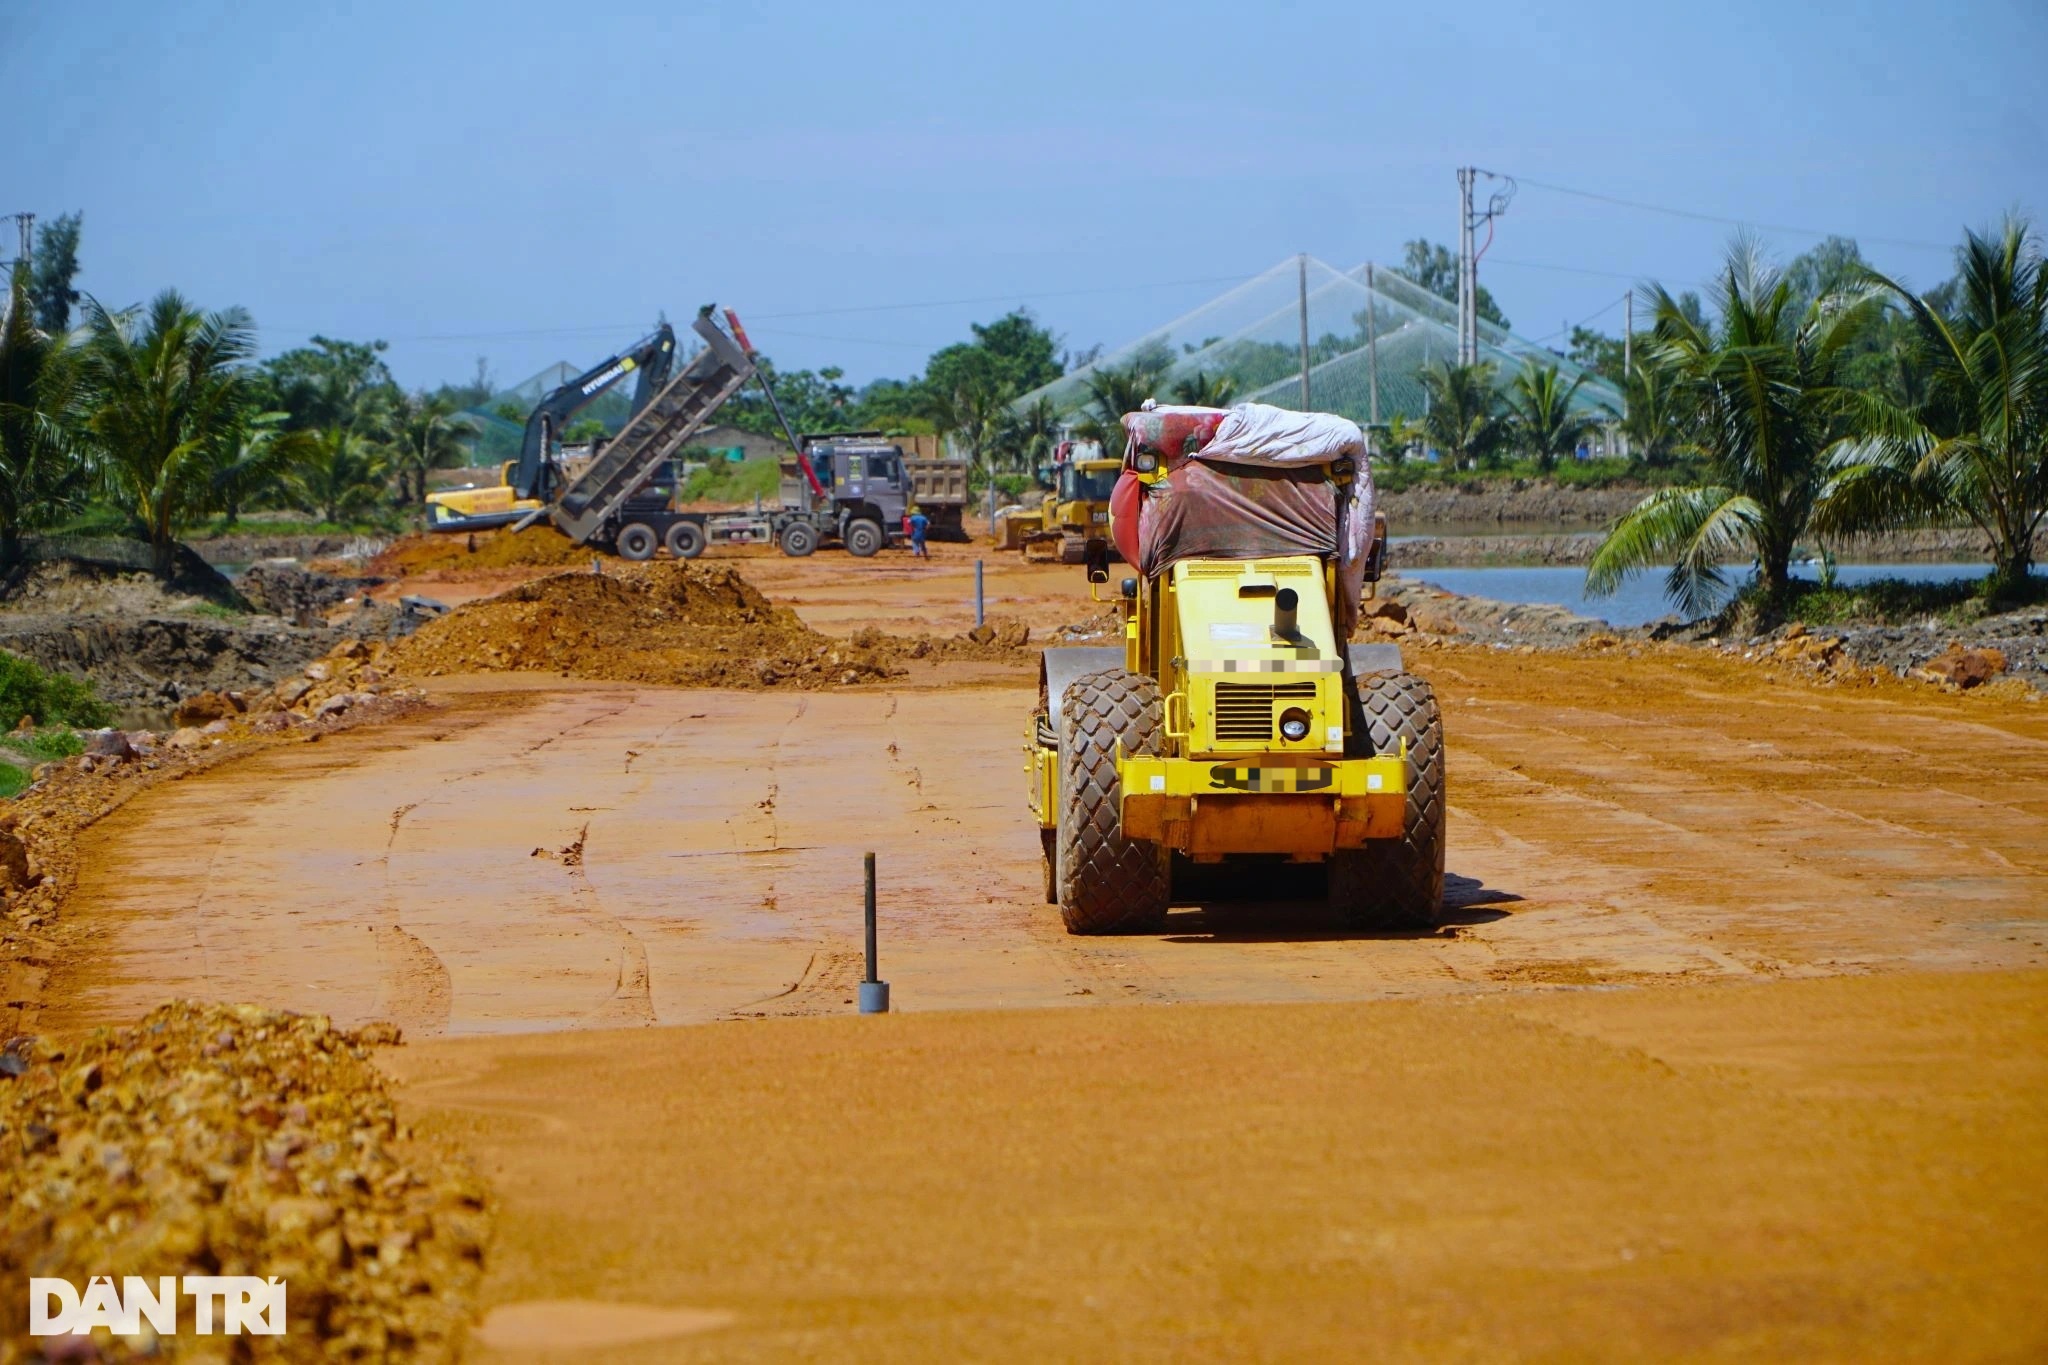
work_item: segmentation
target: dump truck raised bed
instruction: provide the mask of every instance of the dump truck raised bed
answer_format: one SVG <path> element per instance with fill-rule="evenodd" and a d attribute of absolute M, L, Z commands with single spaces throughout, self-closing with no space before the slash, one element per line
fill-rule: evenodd
<path fill-rule="evenodd" d="M 1177 869 L 1209 863 L 1321 863 L 1333 908 L 1349 924 L 1369 928 L 1430 927 L 1441 913 L 1445 819 L 1442 723 L 1429 682 L 1405 671 L 1397 646 L 1348 643 L 1365 583 L 1377 578 L 1385 527 L 1373 513 L 1361 433 L 1345 419 L 1248 405 L 1231 410 L 1159 408 L 1125 418 L 1131 437 L 1116 495 L 1111 530 L 1137 574 L 1121 580 L 1122 647 L 1044 651 L 1040 703 L 1029 732 L 1030 805 L 1041 831 L 1048 895 L 1074 934 L 1151 931 L 1164 926 Z M 1089 581 L 1109 581 L 1106 549 L 1090 550 Z"/>

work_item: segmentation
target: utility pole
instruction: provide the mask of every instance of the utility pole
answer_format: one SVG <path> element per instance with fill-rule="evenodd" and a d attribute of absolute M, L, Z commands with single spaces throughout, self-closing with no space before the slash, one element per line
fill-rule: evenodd
<path fill-rule="evenodd" d="M 1299 274 L 1299 314 L 1301 411 L 1306 412 L 1311 410 L 1309 331 L 1307 300 L 1306 269 L 1307 256 L 1304 252 L 1298 258 Z"/>
<path fill-rule="evenodd" d="M 1462 167 L 1457 170 L 1459 197 L 1458 232 L 1458 340 L 1457 363 L 1462 366 L 1473 362 L 1468 357 L 1468 348 L 1475 350 L 1471 345 L 1468 318 L 1471 312 L 1474 277 L 1472 266 L 1472 198 L 1473 168 Z"/>
<path fill-rule="evenodd" d="M 26 266 L 32 262 L 32 233 L 35 215 L 29 211 L 11 215 L 18 225 L 20 243 L 17 263 Z M 10 284 L 7 293 L 7 300 L 4 309 L 0 309 L 0 327 L 11 326 L 14 292 Z"/>
<path fill-rule="evenodd" d="M 1369 403 L 1369 422 L 1376 427 L 1380 423 L 1376 341 L 1376 293 L 1374 285 L 1374 267 L 1369 261 L 1366 267 L 1366 280 L 1368 292 L 1367 320 Z"/>
<path fill-rule="evenodd" d="M 1474 365 L 1478 359 L 1477 302 L 1477 262 L 1485 247 L 1474 248 L 1476 227 L 1488 226 L 1488 246 L 1492 240 L 1492 220 L 1505 212 L 1518 187 L 1512 178 L 1473 167 L 1458 168 L 1460 199 L 1459 234 L 1459 364 Z M 1479 176 L 1504 182 L 1504 188 L 1493 193 L 1484 212 L 1474 212 L 1472 191 Z"/>
<path fill-rule="evenodd" d="M 1629 418 L 1629 390 L 1633 372 L 1632 353 L 1633 319 L 1633 290 L 1631 286 L 1625 293 L 1624 356 L 1624 371 L 1622 383 L 1623 408 L 1622 413 L 1624 424 Z M 1625 459 L 1631 456 L 1628 434 L 1625 425 L 1620 434 L 1621 453 Z"/>

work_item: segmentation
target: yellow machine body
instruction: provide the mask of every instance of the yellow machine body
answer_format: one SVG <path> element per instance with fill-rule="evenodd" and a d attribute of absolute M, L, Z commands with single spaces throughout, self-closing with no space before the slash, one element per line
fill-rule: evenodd
<path fill-rule="evenodd" d="M 1334 567 L 1315 555 L 1243 560 L 1184 560 L 1124 598 L 1124 667 L 1156 678 L 1164 701 L 1165 755 L 1119 755 L 1122 832 L 1209 862 L 1234 854 L 1280 854 L 1299 861 L 1318 861 L 1337 850 L 1402 835 L 1407 780 L 1405 755 L 1347 757 L 1350 716 L 1343 642 L 1337 636 L 1330 606 L 1336 587 Z M 1056 737 L 1039 731 L 1031 747 L 1031 805 L 1043 829 L 1057 825 L 1059 756 Z M 1275 628 L 1281 591 L 1295 595 L 1292 629 Z M 1299 739 L 1282 729 L 1292 719 Z"/>
<path fill-rule="evenodd" d="M 543 506 L 538 499 L 519 499 L 510 483 L 516 462 L 508 462 L 501 467 L 499 484 L 471 488 L 446 490 L 429 494 L 426 499 L 430 530 L 482 529 L 506 523 Z"/>

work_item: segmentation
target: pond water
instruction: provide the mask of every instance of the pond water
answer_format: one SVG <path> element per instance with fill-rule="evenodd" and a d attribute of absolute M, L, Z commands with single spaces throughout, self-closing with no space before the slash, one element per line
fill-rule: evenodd
<path fill-rule="evenodd" d="M 1506 602 L 1555 604 L 1579 614 L 1624 627 L 1642 625 L 1678 613 L 1664 592 L 1665 569 L 1632 575 L 1611 597 L 1589 598 L 1585 592 L 1585 570 L 1579 567 L 1404 568 L 1402 575 L 1455 593 Z M 1837 582 L 1846 587 L 1886 578 L 1919 583 L 1981 578 L 1989 569 L 1984 563 L 1951 563 L 1947 564 L 1862 564 L 1837 566 Z M 1817 566 L 1794 565 L 1793 576 L 1817 581 Z"/>

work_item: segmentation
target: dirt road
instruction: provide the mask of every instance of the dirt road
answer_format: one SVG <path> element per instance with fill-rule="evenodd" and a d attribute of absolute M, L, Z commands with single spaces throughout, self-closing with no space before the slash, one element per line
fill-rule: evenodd
<path fill-rule="evenodd" d="M 970 1013 L 432 1042 L 393 1053 L 408 1111 L 473 1151 L 502 1199 L 486 1294 L 485 1361 L 936 1360 L 2022 1360 L 2048 1353 L 2038 1285 L 2047 1269 L 2048 974 L 1918 974 L 1368 1004 Z"/>
<path fill-rule="evenodd" d="M 96 930 L 91 958 L 59 968 L 59 1025 L 132 1017 L 168 996 L 226 997 L 405 1024 L 415 1036 L 840 1012 L 859 974 L 859 854 L 874 848 L 882 866 L 883 966 L 905 1011 L 1130 1001 L 1301 1002 L 1498 990 L 1502 987 L 2040 965 L 2048 950 L 2048 707 L 1892 689 L 1820 690 L 1695 652 L 1571 657 L 1452 649 L 1417 656 L 1445 699 L 1451 756 L 1450 931 L 1436 936 L 1356 938 L 1335 930 L 1316 903 L 1187 904 L 1158 938 L 1075 940 L 1043 901 L 1036 837 L 1022 810 L 1022 734 L 1033 694 L 1021 685 L 737 693 L 572 685 L 451 694 L 435 717 L 275 752 L 144 796 L 95 829 L 70 914 Z"/>

